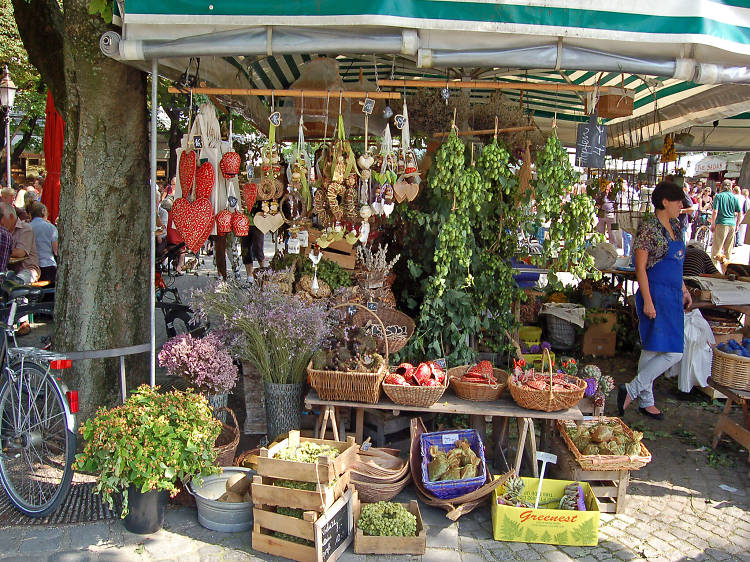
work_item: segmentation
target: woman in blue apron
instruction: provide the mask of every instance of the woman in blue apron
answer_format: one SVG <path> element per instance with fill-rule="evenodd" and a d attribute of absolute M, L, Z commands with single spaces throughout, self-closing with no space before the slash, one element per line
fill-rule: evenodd
<path fill-rule="evenodd" d="M 639 286 L 636 296 L 636 307 L 639 320 L 639 330 L 642 346 L 637 375 L 631 382 L 618 387 L 618 409 L 621 416 L 631 402 L 638 399 L 640 413 L 655 419 L 663 419 L 663 414 L 654 406 L 653 381 L 672 366 L 681 360 L 684 344 L 684 307 L 692 304 L 690 296 L 683 282 L 683 263 L 685 255 L 685 246 L 679 224 L 678 217 L 683 206 L 683 190 L 671 182 L 663 182 L 657 185 L 652 195 L 655 214 L 641 223 L 633 245 L 635 260 L 636 276 Z"/>

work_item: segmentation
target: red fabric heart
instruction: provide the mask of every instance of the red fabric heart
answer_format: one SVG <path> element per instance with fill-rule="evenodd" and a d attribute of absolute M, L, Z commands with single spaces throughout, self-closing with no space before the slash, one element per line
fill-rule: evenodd
<path fill-rule="evenodd" d="M 228 179 L 236 176 L 240 172 L 241 164 L 241 159 L 239 154 L 235 152 L 228 152 L 222 156 L 219 164 L 223 177 Z"/>
<path fill-rule="evenodd" d="M 177 229 L 183 237 L 186 247 L 193 252 L 197 253 L 206 241 L 213 230 L 214 222 L 215 218 L 213 208 L 210 201 L 206 198 L 195 199 L 192 203 L 183 198 L 175 200 L 172 208 L 173 220 Z"/>
<path fill-rule="evenodd" d="M 183 195 L 187 197 L 192 189 L 193 181 L 195 176 L 196 162 L 196 152 L 192 151 L 183 151 L 180 156 L 179 163 L 179 167 L 180 185 Z"/>
<path fill-rule="evenodd" d="M 244 209 L 251 210 L 256 200 L 258 187 L 256 183 L 245 183 L 242 188 L 242 204 Z"/>
<path fill-rule="evenodd" d="M 491 362 L 484 360 L 486 361 L 481 361 L 476 365 L 471 368 L 467 373 L 475 373 L 485 378 L 493 377 L 493 368 Z"/>
<path fill-rule="evenodd" d="M 210 198 L 211 193 L 214 186 L 215 173 L 213 167 L 210 162 L 204 162 L 198 169 L 196 173 L 196 199 L 205 198 Z"/>
<path fill-rule="evenodd" d="M 243 213 L 235 211 L 232 217 L 232 228 L 236 236 L 247 236 L 249 233 L 250 222 L 248 217 Z"/>
<path fill-rule="evenodd" d="M 216 215 L 217 232 L 220 235 L 229 233 L 232 229 L 232 223 L 233 213 L 228 210 L 229 209 L 224 209 Z"/>

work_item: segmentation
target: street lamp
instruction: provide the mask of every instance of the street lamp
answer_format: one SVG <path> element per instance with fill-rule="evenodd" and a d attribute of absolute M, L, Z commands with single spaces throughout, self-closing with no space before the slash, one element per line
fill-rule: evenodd
<path fill-rule="evenodd" d="M 7 64 L 4 69 L 4 74 L 0 84 L 0 106 L 7 110 L 6 123 L 6 159 L 7 187 L 11 187 L 11 155 L 10 132 L 10 112 L 14 104 L 15 96 L 17 88 L 9 76 Z"/>

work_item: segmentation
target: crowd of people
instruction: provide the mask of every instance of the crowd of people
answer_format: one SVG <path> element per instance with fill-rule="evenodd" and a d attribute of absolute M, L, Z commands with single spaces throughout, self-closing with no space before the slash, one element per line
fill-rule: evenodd
<path fill-rule="evenodd" d="M 0 188 L 0 272 L 13 271 L 25 285 L 43 280 L 53 284 L 56 278 L 57 264 L 59 258 L 58 245 L 58 232 L 56 226 L 48 221 L 48 212 L 46 206 L 40 202 L 42 180 L 39 178 L 29 179 L 26 186 L 4 187 Z M 24 335 L 30 331 L 29 322 L 22 322 L 18 329 L 19 335 Z"/>
<path fill-rule="evenodd" d="M 693 182 L 685 180 L 682 187 L 683 194 L 682 207 L 678 217 L 681 238 L 687 245 L 686 269 L 696 270 L 691 274 L 725 272 L 735 246 L 744 245 L 747 232 L 747 224 L 750 220 L 750 191 L 742 188 L 729 178 L 717 183 L 704 180 Z M 614 183 L 597 198 L 598 214 L 598 230 L 625 256 L 630 256 L 632 251 L 632 235 L 625 230 L 615 228 L 619 214 L 643 210 L 641 194 L 648 186 L 644 185 L 634 186 L 622 181 L 619 191 L 614 189 Z M 703 250 L 702 245 L 695 240 L 700 232 L 704 240 L 711 239 L 710 256 Z M 669 176 L 665 180 L 673 183 L 675 177 Z M 613 190 L 617 194 L 611 197 Z M 707 230 L 712 234 L 701 232 Z"/>

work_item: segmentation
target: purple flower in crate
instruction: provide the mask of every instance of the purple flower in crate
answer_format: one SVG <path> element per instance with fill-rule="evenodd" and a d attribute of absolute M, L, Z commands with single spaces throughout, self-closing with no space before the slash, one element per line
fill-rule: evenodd
<path fill-rule="evenodd" d="M 535 344 L 530 347 L 530 353 L 533 354 L 537 354 L 541 353 L 542 348 L 537 344 Z"/>
<path fill-rule="evenodd" d="M 543 350 L 545 349 L 549 351 L 551 350 L 551 345 L 549 342 L 545 341 L 544 340 L 541 344 L 541 349 Z"/>
<path fill-rule="evenodd" d="M 589 377 L 584 379 L 587 384 L 587 386 L 583 396 L 589 397 L 593 396 L 596 392 L 597 388 L 597 382 L 593 377 Z"/>

